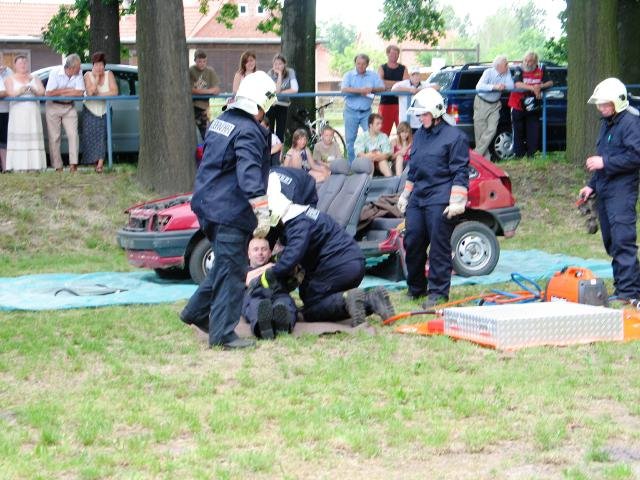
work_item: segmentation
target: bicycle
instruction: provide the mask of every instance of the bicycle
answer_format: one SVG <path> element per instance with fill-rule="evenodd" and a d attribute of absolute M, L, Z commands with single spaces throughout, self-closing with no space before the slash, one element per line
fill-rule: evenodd
<path fill-rule="evenodd" d="M 309 144 L 312 149 L 317 142 L 321 141 L 322 132 L 325 126 L 330 126 L 329 121 L 324 118 L 324 112 L 327 107 L 334 103 L 333 98 L 327 103 L 321 105 L 315 109 L 317 119 L 311 122 L 309 113 L 305 108 L 300 108 L 297 113 L 301 120 L 304 127 L 307 131 L 309 138 Z M 334 129 L 334 141 L 337 145 L 344 159 L 346 157 L 346 143 L 341 133 Z"/>

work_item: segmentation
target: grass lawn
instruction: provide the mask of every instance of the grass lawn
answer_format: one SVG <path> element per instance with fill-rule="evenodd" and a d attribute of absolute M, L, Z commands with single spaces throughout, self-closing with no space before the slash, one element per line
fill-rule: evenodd
<path fill-rule="evenodd" d="M 628 479 L 640 476 L 640 344 L 601 344 L 564 348 L 535 348 L 513 353 L 501 353 L 441 337 L 428 338 L 401 336 L 379 326 L 378 335 L 284 338 L 262 343 L 254 350 L 233 353 L 209 348 L 176 318 L 184 303 L 45 312 L 0 313 L 0 478 L 128 478 L 209 478 L 488 479 Z M 104 175 L 13 174 L 0 176 L 4 194 L 0 200 L 0 277 L 43 272 L 83 272 L 130 269 L 114 241 L 114 231 L 124 222 L 123 207 L 155 195 L 136 186 L 132 167 L 121 167 Z M 586 175 L 554 156 L 554 161 L 510 162 L 503 165 L 510 173 L 524 218 L 515 238 L 501 242 L 503 249 L 536 248 L 575 255 L 604 258 L 600 237 L 586 235 L 572 201 Z M 399 311 L 417 308 L 400 292 L 392 296 Z M 481 292 L 481 287 L 463 287 L 451 292 L 457 298 Z"/>

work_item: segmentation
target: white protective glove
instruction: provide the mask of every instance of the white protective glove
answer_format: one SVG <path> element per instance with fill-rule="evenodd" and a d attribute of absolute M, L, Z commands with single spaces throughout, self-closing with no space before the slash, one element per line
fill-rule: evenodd
<path fill-rule="evenodd" d="M 399 198 L 397 203 L 397 207 L 403 216 L 405 214 L 408 204 L 409 198 L 413 189 L 413 183 L 409 181 L 406 181 L 404 189 Z"/>
<path fill-rule="evenodd" d="M 467 201 L 467 188 L 460 186 L 454 185 L 451 190 L 449 204 L 445 209 L 443 213 L 449 219 L 464 213 Z"/>
<path fill-rule="evenodd" d="M 268 205 L 267 195 L 253 198 L 249 200 L 250 203 L 257 220 L 258 224 L 253 233 L 254 237 L 261 238 L 265 238 L 269 232 L 271 224 L 270 213 Z"/>

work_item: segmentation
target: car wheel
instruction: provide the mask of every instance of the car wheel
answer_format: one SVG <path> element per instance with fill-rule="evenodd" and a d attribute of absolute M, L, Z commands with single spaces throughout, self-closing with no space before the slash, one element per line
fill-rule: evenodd
<path fill-rule="evenodd" d="M 192 251 L 189 260 L 189 273 L 192 279 L 196 284 L 200 284 L 205 278 L 213 265 L 214 259 L 214 254 L 212 250 L 210 241 L 206 238 L 202 238 L 196 245 Z"/>
<path fill-rule="evenodd" d="M 497 134 L 492 143 L 491 148 L 493 155 L 498 161 L 508 159 L 514 156 L 513 137 L 511 131 L 504 131 Z"/>
<path fill-rule="evenodd" d="M 470 277 L 490 274 L 496 266 L 500 257 L 500 245 L 495 233 L 483 223 L 470 221 L 468 222 L 463 222 L 454 229 L 451 238 L 451 251 L 453 255 L 453 268 L 457 274 L 463 277 Z"/>
<path fill-rule="evenodd" d="M 180 279 L 180 280 L 189 278 L 189 273 L 186 268 L 172 267 L 163 269 L 159 268 L 153 269 L 156 273 L 161 279 L 174 280 Z"/>

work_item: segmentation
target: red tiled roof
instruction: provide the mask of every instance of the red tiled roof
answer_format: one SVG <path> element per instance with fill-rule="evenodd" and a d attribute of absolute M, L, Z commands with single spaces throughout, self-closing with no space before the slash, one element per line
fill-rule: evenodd
<path fill-rule="evenodd" d="M 229 38 L 274 39 L 278 38 L 274 33 L 265 34 L 257 30 L 256 26 L 263 17 L 253 14 L 257 8 L 258 0 L 246 0 L 250 14 L 236 18 L 232 29 L 228 29 L 214 19 L 224 0 L 212 0 L 209 4 L 209 12 L 205 15 L 199 12 L 197 2 L 185 2 L 184 10 L 185 24 L 185 32 L 188 39 L 196 39 L 211 38 L 224 39 Z M 0 37 L 27 37 L 40 38 L 43 29 L 57 12 L 60 5 L 73 2 L 47 3 L 33 2 L 0 2 Z M 122 40 L 134 40 L 136 31 L 136 15 L 129 15 L 121 18 L 120 23 L 120 35 Z"/>
<path fill-rule="evenodd" d="M 30 37 L 41 38 L 42 30 L 59 9 L 59 4 L 44 3 L 10 2 L 0 2 L 0 36 L 4 37 L 9 36 Z"/>

